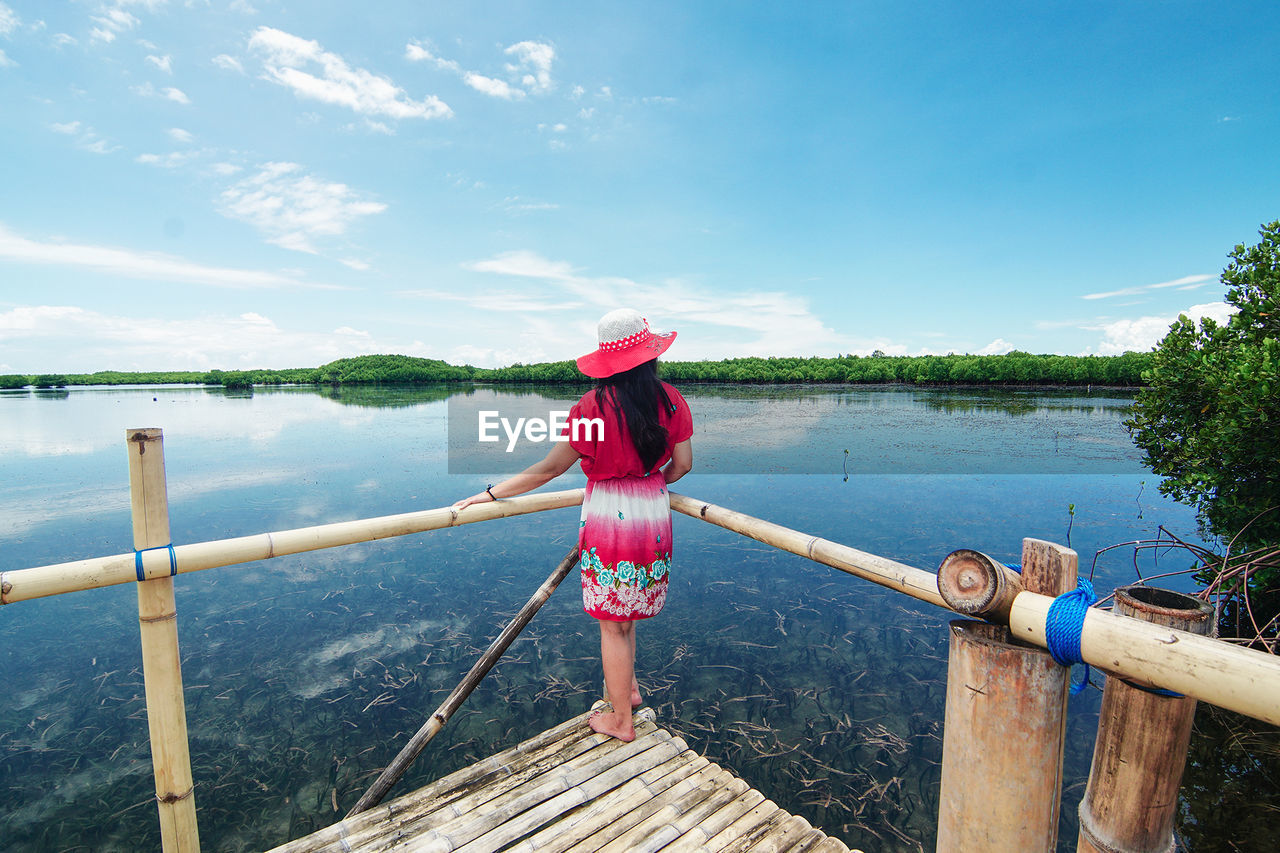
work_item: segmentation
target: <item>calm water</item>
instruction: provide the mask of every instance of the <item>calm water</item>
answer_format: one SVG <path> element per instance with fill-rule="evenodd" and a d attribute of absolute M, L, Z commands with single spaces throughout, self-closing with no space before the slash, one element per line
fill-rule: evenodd
<path fill-rule="evenodd" d="M 346 811 L 573 543 L 577 509 L 184 575 L 177 590 L 189 730 L 203 845 L 210 850 L 259 850 L 326 825 Z M 945 685 L 947 613 L 677 514 L 675 567 L 667 610 L 640 628 L 639 677 L 661 722 L 791 810 L 868 851 L 933 849 Z M 1067 542 L 1081 552 L 1083 572 L 1101 547 L 1154 536 L 1159 525 L 1193 539 L 1192 513 L 1160 498 L 1120 425 L 1130 401 L 1111 392 L 1054 394 L 905 390 L 688 388 L 695 419 L 695 469 L 676 490 L 931 570 L 957 546 L 1016 562 L 1025 535 Z M 463 455 L 458 430 L 477 403 L 547 409 L 572 392 L 508 395 L 483 389 L 450 399 L 451 390 L 268 390 L 240 396 L 190 387 L 0 393 L 0 545 L 4 570 L 130 551 L 125 429 L 163 427 L 175 544 L 443 506 L 524 462 Z M 0 613 L 0 684 L 0 836 L 11 850 L 158 848 L 133 588 L 122 586 L 6 606 Z M 573 575 L 397 789 L 400 793 L 581 712 L 599 692 L 598 633 L 580 606 Z M 1061 848 L 1074 850 L 1075 812 L 1087 773 L 1100 693 L 1091 689 L 1071 699 Z M 1100 593 L 1148 573 L 1185 568 L 1180 555 L 1117 549 L 1095 567 Z M 1215 849 L 1212 837 L 1252 850 L 1253 831 L 1193 798 L 1183 805 L 1194 850 Z M 1214 803 L 1222 785 L 1196 777 Z M 575 472 L 550 488 L 581 485 Z"/>

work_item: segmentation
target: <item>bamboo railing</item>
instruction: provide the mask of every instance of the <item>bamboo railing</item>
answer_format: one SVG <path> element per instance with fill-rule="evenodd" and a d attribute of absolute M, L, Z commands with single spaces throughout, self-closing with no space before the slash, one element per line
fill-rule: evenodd
<path fill-rule="evenodd" d="M 577 505 L 583 500 L 583 489 L 533 494 L 470 506 L 462 510 L 443 508 L 169 547 L 161 436 L 159 430 L 128 430 L 139 464 L 131 463 L 135 494 L 135 552 L 0 572 L 0 604 L 7 605 L 37 598 L 137 581 L 145 656 L 152 627 L 174 627 L 173 577 L 180 574 Z M 1082 623 L 1081 654 L 1085 661 L 1117 675 L 1189 696 L 1280 726 L 1280 658 L 1183 631 L 1091 608 Z M 937 574 L 683 495 L 670 493 L 671 509 L 946 609 Z M 159 668 L 154 691 L 151 668 L 146 668 L 148 716 L 184 722 L 151 734 L 165 851 L 199 849 L 185 741 L 180 750 L 172 749 L 174 737 L 186 740 L 176 633 L 160 640 L 154 657 L 168 661 Z M 1005 598 L 986 618 L 1006 624 L 1013 637 L 1046 649 L 1046 621 L 1053 597 L 1010 587 Z M 158 476 L 140 461 L 155 448 L 151 463 L 159 461 Z"/>
<path fill-rule="evenodd" d="M 1086 616 L 1082 631 L 1081 650 L 1084 662 L 1125 677 L 1177 692 L 1276 725 L 1280 725 L 1280 657 L 1191 633 L 1146 622 L 1092 607 Z M 937 575 L 731 510 L 671 493 L 672 509 L 694 517 L 930 603 L 945 607 L 937 586 Z M 1048 610 L 1055 598 L 1023 590 L 1012 599 L 1007 622 L 1013 637 L 1045 649 Z"/>

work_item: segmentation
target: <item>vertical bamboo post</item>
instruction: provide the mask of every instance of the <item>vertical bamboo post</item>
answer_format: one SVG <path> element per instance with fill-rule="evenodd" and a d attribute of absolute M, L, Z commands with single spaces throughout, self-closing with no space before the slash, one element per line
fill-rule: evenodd
<path fill-rule="evenodd" d="M 958 619 L 950 623 L 951 640 L 946 700 L 937 850 L 941 853 L 983 853 L 994 850 L 1047 853 L 1055 849 L 1061 796 L 1069 670 L 1055 663 L 1046 651 L 1012 642 L 1007 626 Z M 1055 596 L 1075 589 L 1077 557 L 1074 551 L 1042 540 L 1024 539 L 1022 555 L 1022 586 L 1028 591 Z"/>
<path fill-rule="evenodd" d="M 1178 792 L 1185 764 L 1196 704 L 1191 697 L 1165 695 L 1108 674 L 1100 712 L 1098 732 L 1087 789 L 1079 808 L 1080 828 L 1077 853 L 1166 853 L 1175 849 L 1174 826 Z M 1156 588 L 1133 586 L 1117 590 L 1115 612 L 1204 636 L 1211 634 L 1213 610 L 1207 603 L 1185 595 Z"/>
<path fill-rule="evenodd" d="M 137 592 L 147 714 L 163 851 L 167 853 L 198 853 L 199 844 L 179 654 L 172 558 L 162 434 L 161 429 L 132 429 L 127 432 L 133 535 L 139 577 Z"/>

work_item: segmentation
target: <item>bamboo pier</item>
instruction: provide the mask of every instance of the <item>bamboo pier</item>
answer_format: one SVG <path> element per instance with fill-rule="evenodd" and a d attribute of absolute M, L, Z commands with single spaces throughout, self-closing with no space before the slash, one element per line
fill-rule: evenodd
<path fill-rule="evenodd" d="M 849 847 L 783 810 L 737 776 L 693 752 L 684 741 L 655 724 L 652 711 L 641 708 L 635 716 L 636 739 L 628 744 L 590 730 L 585 713 L 504 751 L 385 804 L 349 817 L 326 829 L 274 848 L 270 853 L 380 853 L 393 850 L 432 853 L 507 851 L 514 853 L 631 853 L 661 850 L 671 853 L 760 850 L 818 853 L 849 853 Z"/>
<path fill-rule="evenodd" d="M 571 551 L 440 708 L 430 715 L 403 753 L 345 820 L 275 849 L 292 853 L 326 850 L 557 850 L 760 850 L 841 851 L 845 844 L 780 809 L 734 774 L 699 757 L 646 712 L 637 719 L 637 739 L 629 745 L 591 732 L 581 715 L 455 773 L 378 806 L 403 769 L 440 730 L 571 569 L 578 555 Z M 973 549 L 959 549 L 932 572 L 672 492 L 672 510 L 966 617 L 951 624 L 952 652 L 948 678 L 938 850 L 980 853 L 995 849 L 1047 853 L 1057 846 L 1067 671 L 1045 653 L 1050 606 L 1075 580 L 1076 554 L 1053 543 L 1025 539 L 1021 577 Z M 163 849 L 168 853 L 201 849 L 196 819 L 199 790 L 191 781 L 174 587 L 180 574 L 580 505 L 582 489 L 534 494 L 456 509 L 444 508 L 189 544 L 170 543 L 162 434 L 158 429 L 128 430 L 135 551 L 53 565 L 0 570 L 0 605 L 126 583 L 137 583 L 146 706 Z M 1113 791 L 1151 790 L 1150 798 L 1171 799 L 1185 757 L 1188 710 L 1199 700 L 1280 726 L 1280 658 L 1204 636 L 1205 626 L 1165 616 L 1160 604 L 1108 612 L 1090 607 L 1079 624 L 1080 658 L 1105 672 L 1119 710 L 1107 716 L 1081 812 L 1081 850 L 1105 849 L 1131 853 L 1165 842 L 1171 817 L 1150 820 L 1142 841 L 1127 842 L 1113 826 L 1130 826 L 1154 804 L 1116 796 Z M 1123 722 L 1154 715 L 1171 722 L 1145 726 Z"/>

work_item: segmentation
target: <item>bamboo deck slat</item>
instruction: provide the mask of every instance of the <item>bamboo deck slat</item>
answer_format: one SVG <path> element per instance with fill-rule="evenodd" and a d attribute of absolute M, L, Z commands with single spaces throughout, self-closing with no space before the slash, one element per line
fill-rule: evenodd
<path fill-rule="evenodd" d="M 656 725 L 647 709 L 636 713 L 636 740 L 629 744 L 590 731 L 585 713 L 507 750 L 386 803 L 276 848 L 270 853 L 487 853 L 503 850 L 515 853 L 627 853 L 663 850 L 672 853 L 729 853 L 733 851 L 812 853 L 850 853 L 846 845 L 782 810 L 742 780 L 693 752 L 684 741 Z"/>

